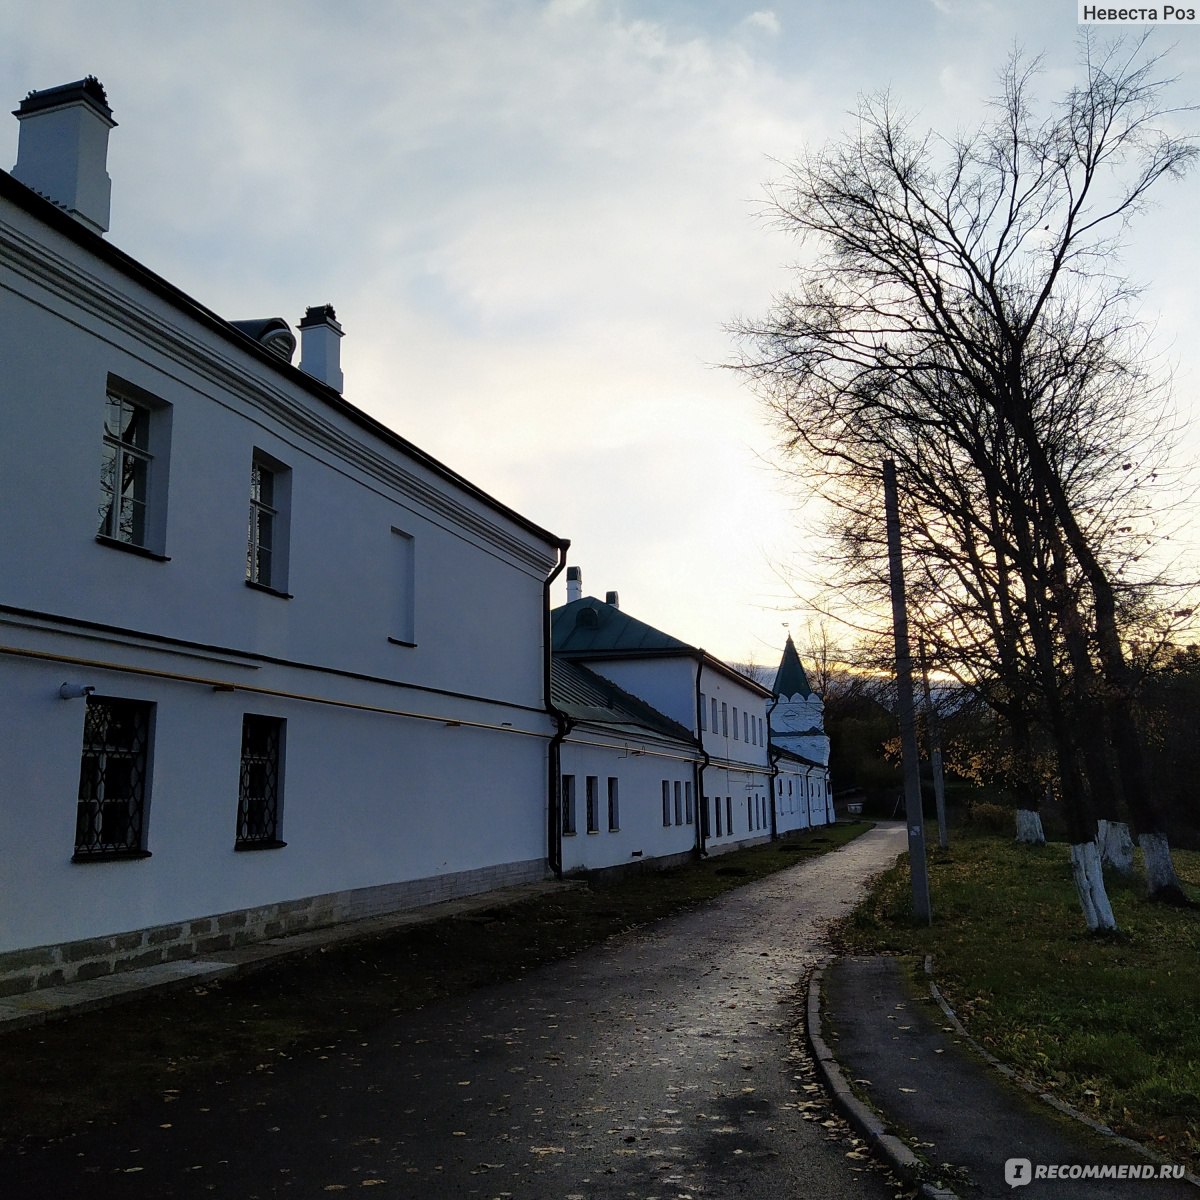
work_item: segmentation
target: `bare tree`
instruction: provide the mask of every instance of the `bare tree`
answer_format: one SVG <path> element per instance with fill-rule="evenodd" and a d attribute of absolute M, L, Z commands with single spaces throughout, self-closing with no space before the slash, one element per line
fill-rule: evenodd
<path fill-rule="evenodd" d="M 1145 42 L 1102 44 L 1081 40 L 1082 79 L 1042 118 L 1031 93 L 1037 65 L 1010 58 L 991 121 L 972 137 L 917 138 L 886 96 L 863 102 L 856 133 L 798 161 L 771 199 L 782 228 L 820 243 L 820 256 L 763 322 L 741 324 L 744 369 L 774 412 L 787 448 L 816 462 L 843 514 L 843 541 L 862 552 L 880 539 L 878 512 L 863 490 L 885 456 L 896 459 L 909 486 L 908 514 L 921 534 L 916 577 L 923 581 L 925 637 L 974 681 L 987 655 L 1015 727 L 1039 718 L 1051 733 L 1081 902 L 1090 928 L 1115 928 L 1096 851 L 1097 815 L 1122 800 L 1134 817 L 1152 896 L 1180 897 L 1161 816 L 1146 780 L 1135 709 L 1136 678 L 1127 661 L 1121 627 L 1122 590 L 1150 582 L 1133 578 L 1152 513 L 1144 485 L 1162 424 L 1143 419 L 1156 390 L 1132 312 L 1137 291 L 1111 270 L 1123 231 L 1161 178 L 1183 175 L 1198 154 L 1193 138 L 1168 132 L 1167 84 Z M 1017 698 L 1033 680 L 1034 705 Z"/>

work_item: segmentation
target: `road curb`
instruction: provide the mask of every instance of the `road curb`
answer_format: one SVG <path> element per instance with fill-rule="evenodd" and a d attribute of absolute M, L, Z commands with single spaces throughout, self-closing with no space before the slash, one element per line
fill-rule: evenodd
<path fill-rule="evenodd" d="M 954 1010 L 945 999 L 934 981 L 932 955 L 926 954 L 924 960 L 924 970 L 931 995 L 958 1036 L 971 1047 L 974 1053 L 996 1070 L 1006 1079 L 1062 1114 L 1080 1122 L 1096 1133 L 1110 1140 L 1158 1165 L 1176 1165 L 1172 1160 L 1143 1144 L 1120 1134 L 1050 1093 L 1041 1090 L 1019 1077 L 1016 1071 L 990 1053 L 969 1034 Z M 1190 1172 L 1185 1174 L 1184 1179 L 1195 1186 L 1200 1186 L 1200 1178 Z"/>
<path fill-rule="evenodd" d="M 921 1179 L 925 1165 L 903 1140 L 891 1132 L 881 1116 L 854 1095 L 839 1064 L 821 1032 L 821 992 L 826 962 L 814 968 L 808 987 L 806 1030 L 808 1042 L 819 1073 L 836 1106 L 868 1144 L 869 1148 L 905 1181 L 918 1187 L 920 1196 L 927 1200 L 960 1200 L 957 1193 Z"/>

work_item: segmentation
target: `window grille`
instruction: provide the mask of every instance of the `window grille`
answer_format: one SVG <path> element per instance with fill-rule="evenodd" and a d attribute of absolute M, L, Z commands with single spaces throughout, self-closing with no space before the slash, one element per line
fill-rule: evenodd
<path fill-rule="evenodd" d="M 75 844 L 75 860 L 143 855 L 150 727 L 152 705 L 144 702 L 93 696 L 87 697 L 79 788 Z"/>
<path fill-rule="evenodd" d="M 238 815 L 236 847 L 282 846 L 279 835 L 280 793 L 280 754 L 284 721 L 278 718 L 247 714 L 243 717 Z"/>

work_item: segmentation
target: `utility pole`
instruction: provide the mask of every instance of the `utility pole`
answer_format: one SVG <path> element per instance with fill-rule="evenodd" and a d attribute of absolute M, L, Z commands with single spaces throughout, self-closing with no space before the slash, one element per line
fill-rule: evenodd
<path fill-rule="evenodd" d="M 940 719 L 932 701 L 924 639 L 919 638 L 918 649 L 921 666 L 926 717 L 926 723 L 938 825 L 939 845 L 942 850 L 948 849 L 948 837 L 946 819 L 943 765 L 942 757 Z"/>
<path fill-rule="evenodd" d="M 921 924 L 931 924 L 931 917 L 919 768 L 919 757 L 914 716 L 911 662 L 901 548 L 896 469 L 893 460 L 886 460 L 883 467 L 887 537 L 896 662 L 897 710 L 901 741 L 907 830 L 913 898 L 914 918 Z"/>

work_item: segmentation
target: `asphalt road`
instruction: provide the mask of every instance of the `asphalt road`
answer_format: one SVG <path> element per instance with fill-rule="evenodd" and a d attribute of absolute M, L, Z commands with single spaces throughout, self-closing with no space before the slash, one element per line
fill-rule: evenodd
<path fill-rule="evenodd" d="M 256 1074 L 153 1100 L 117 1127 L 95 1131 L 0 1162 L 3 1195 L 26 1200 L 76 1200 L 223 1197 L 235 1200 L 323 1197 L 367 1187 L 378 1200 L 471 1197 L 523 1200 L 726 1200 L 891 1199 L 895 1193 L 879 1172 L 865 1169 L 802 1105 L 811 1100 L 790 1044 L 799 1015 L 799 982 L 821 953 L 822 930 L 856 900 L 865 878 L 890 864 L 905 847 L 903 825 L 876 829 L 840 850 L 738 890 L 695 912 L 672 918 L 512 981 L 427 1008 L 297 1059 L 265 1053 Z M 120 1009 L 113 1010 L 113 1052 L 119 1054 Z"/>

